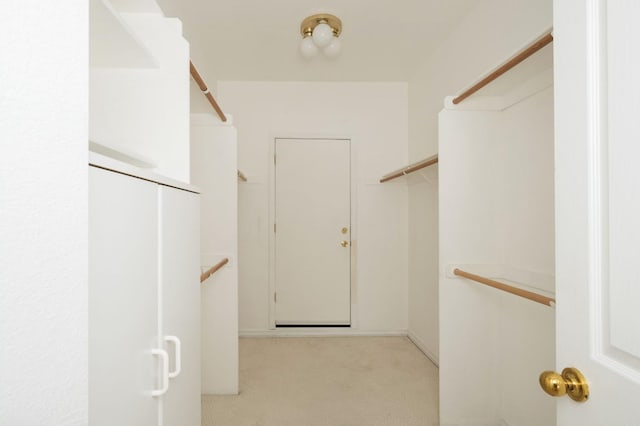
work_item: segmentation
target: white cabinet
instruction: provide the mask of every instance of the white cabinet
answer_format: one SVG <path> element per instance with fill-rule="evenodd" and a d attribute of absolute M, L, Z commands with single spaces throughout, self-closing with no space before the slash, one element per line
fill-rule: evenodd
<path fill-rule="evenodd" d="M 199 202 L 197 194 L 100 168 L 90 167 L 89 182 L 89 417 L 90 425 L 177 425 L 200 425 L 200 359 Z"/>
<path fill-rule="evenodd" d="M 90 151 L 89 236 L 89 417 L 91 425 L 200 425 L 200 297 L 199 196 L 187 185 L 170 179 L 189 181 L 189 46 L 183 36 L 180 20 L 165 17 L 155 0 L 90 0 L 89 147 Z"/>
<path fill-rule="evenodd" d="M 171 355 L 170 371 L 175 372 L 179 367 L 180 373 L 175 377 L 171 377 L 169 390 L 163 397 L 164 426 L 200 425 L 201 405 L 201 361 L 200 280 L 200 214 L 199 195 L 160 185 L 160 241 L 162 249 L 160 255 L 162 313 L 160 328 L 164 334 L 165 349 Z M 175 342 L 167 342 L 166 336 L 176 336 L 180 339 L 181 353 L 180 366 L 176 366 L 176 359 L 173 355 L 176 348 Z"/>
<path fill-rule="evenodd" d="M 158 423 L 158 400 L 151 396 L 151 391 L 158 387 L 156 369 L 159 364 L 150 351 L 158 347 L 158 270 L 157 266 L 158 224 L 156 184 L 92 167 L 90 171 L 89 220 L 89 418 L 91 425 L 152 425 Z"/>

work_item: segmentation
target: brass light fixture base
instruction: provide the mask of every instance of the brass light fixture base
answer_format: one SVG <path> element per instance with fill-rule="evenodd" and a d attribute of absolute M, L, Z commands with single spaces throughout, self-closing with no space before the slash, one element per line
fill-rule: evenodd
<path fill-rule="evenodd" d="M 333 30 L 334 34 L 336 37 L 340 35 L 342 30 L 342 24 L 341 20 L 337 17 L 333 15 L 329 14 L 315 14 L 304 19 L 301 24 L 300 32 L 303 37 L 308 36 L 312 33 L 313 29 L 320 23 L 324 22 L 328 24 Z"/>

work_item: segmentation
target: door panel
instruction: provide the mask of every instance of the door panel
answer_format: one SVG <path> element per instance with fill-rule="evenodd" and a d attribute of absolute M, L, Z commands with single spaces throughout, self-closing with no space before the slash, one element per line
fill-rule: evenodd
<path fill-rule="evenodd" d="M 636 269 L 640 226 L 640 168 L 636 165 L 640 152 L 640 123 L 637 118 L 640 95 L 640 60 L 637 54 L 640 31 L 636 25 L 640 14 L 640 4 L 635 0 L 557 1 L 554 8 L 556 107 L 556 152 L 557 306 L 557 370 L 571 366 L 580 369 L 589 383 L 591 396 L 586 403 L 578 404 L 566 398 L 558 400 L 558 425 L 640 425 L 640 316 L 637 306 L 640 295 L 640 275 Z"/>
<path fill-rule="evenodd" d="M 608 1 L 606 7 L 607 24 L 605 46 L 607 62 L 606 69 L 608 74 L 602 97 L 606 104 L 602 119 L 607 118 L 606 128 L 609 132 L 601 140 L 603 178 L 602 186 L 603 218 L 603 230 L 608 229 L 608 254 L 606 245 L 601 259 L 609 265 L 603 265 L 604 270 L 608 269 L 609 275 L 606 284 L 609 295 L 603 306 L 604 318 L 609 317 L 608 331 L 603 350 L 622 363 L 632 368 L 640 380 L 640 317 L 637 313 L 640 296 L 640 273 L 637 269 L 638 250 L 637 246 L 640 241 L 640 168 L 637 161 L 640 156 L 640 122 L 637 115 L 640 110 L 640 62 L 637 58 L 640 38 L 640 30 L 637 25 L 637 19 L 640 15 L 640 4 L 636 1 Z M 617 356 L 616 351 L 624 353 Z"/>
<path fill-rule="evenodd" d="M 158 258 L 157 243 L 158 221 L 156 184 L 116 173 L 90 167 L 89 176 L 89 370 L 89 418 L 91 426 L 104 425 L 138 426 L 159 424 L 158 411 L 159 398 L 151 397 L 151 391 L 158 388 L 158 361 L 151 354 L 152 349 L 159 347 L 157 321 L 158 316 L 157 301 Z"/>
<path fill-rule="evenodd" d="M 276 325 L 350 325 L 350 232 L 350 140 L 292 139 L 276 139 L 275 194 L 275 218 L 276 224 L 275 241 Z"/>
<path fill-rule="evenodd" d="M 163 397 L 163 425 L 168 426 L 201 425 L 200 382 L 200 328 L 200 284 L 199 280 L 200 262 L 200 208 L 198 195 L 173 188 L 158 186 L 161 221 L 160 235 L 162 306 L 160 330 L 164 336 L 175 336 L 180 340 L 181 372 L 175 377 L 171 378 L 169 390 Z M 170 372 L 176 372 L 176 344 L 165 340 L 164 345 L 170 357 Z"/>

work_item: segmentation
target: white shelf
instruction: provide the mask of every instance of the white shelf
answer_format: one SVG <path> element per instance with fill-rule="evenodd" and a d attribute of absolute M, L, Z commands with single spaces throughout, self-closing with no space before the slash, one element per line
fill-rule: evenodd
<path fill-rule="evenodd" d="M 553 44 L 549 44 L 528 58 L 457 105 L 453 103 L 454 96 L 445 97 L 444 108 L 452 110 L 486 110 L 501 111 L 553 85 Z"/>
<path fill-rule="evenodd" d="M 430 166 L 434 165 L 438 163 L 438 154 L 436 154 L 418 162 L 410 164 L 387 174 L 381 177 L 379 181 L 381 183 L 387 182 L 398 178 L 407 176 L 415 172 L 420 171 Z M 427 181 L 426 176 L 423 176 Z"/>
<path fill-rule="evenodd" d="M 134 68 L 154 68 L 158 66 L 157 61 L 126 23 L 108 0 L 90 0 L 90 66 L 95 67 Z"/>
<path fill-rule="evenodd" d="M 157 167 L 157 163 L 153 160 L 136 153 L 120 149 L 116 149 L 108 146 L 91 141 L 89 141 L 89 150 L 98 154 L 141 168 L 148 169 L 152 169 Z"/>
<path fill-rule="evenodd" d="M 154 172 L 148 169 L 144 169 L 111 157 L 103 155 L 93 151 L 89 151 L 89 165 L 122 174 L 145 180 L 159 184 L 191 192 L 197 193 L 201 192 L 199 188 L 195 186 Z"/>
<path fill-rule="evenodd" d="M 453 274 L 453 270 L 457 268 L 462 270 L 507 284 L 521 289 L 538 293 L 550 297 L 555 297 L 555 277 L 553 274 L 536 271 L 527 270 L 509 265 L 491 264 L 454 264 L 456 265 L 446 265 L 445 274 L 446 278 L 459 278 Z"/>

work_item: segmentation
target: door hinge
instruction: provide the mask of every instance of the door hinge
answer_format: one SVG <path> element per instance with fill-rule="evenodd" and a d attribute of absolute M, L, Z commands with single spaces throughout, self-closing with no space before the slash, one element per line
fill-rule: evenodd
<path fill-rule="evenodd" d="M 274 292 L 274 303 L 277 303 L 277 292 Z"/>
<path fill-rule="evenodd" d="M 276 165 L 276 155 L 275 153 L 273 158 L 274 162 L 274 165 Z"/>
<path fill-rule="evenodd" d="M 276 226 L 275 222 L 273 227 L 274 233 L 276 233 Z"/>

